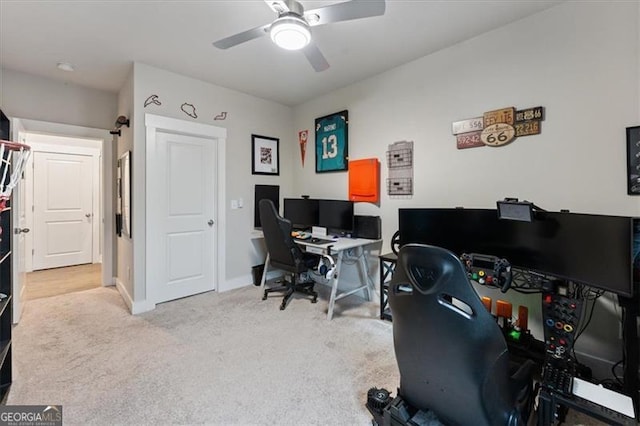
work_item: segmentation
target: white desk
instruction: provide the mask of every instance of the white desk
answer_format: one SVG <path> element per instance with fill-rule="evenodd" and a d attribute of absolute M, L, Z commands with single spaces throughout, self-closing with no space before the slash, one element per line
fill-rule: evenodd
<path fill-rule="evenodd" d="M 331 288 L 331 293 L 328 310 L 328 320 L 332 319 L 334 307 L 336 301 L 362 290 L 366 291 L 368 300 L 371 301 L 372 297 L 371 291 L 375 291 L 375 285 L 368 273 L 368 269 L 366 257 L 364 251 L 365 246 L 381 242 L 383 240 L 378 240 L 355 238 L 337 238 L 334 242 L 320 245 L 311 243 L 309 240 L 295 240 L 295 242 L 301 246 L 308 252 L 316 254 L 330 254 L 335 260 L 336 267 L 333 275 L 330 280 Z M 363 284 L 354 289 L 338 294 L 337 290 L 342 264 L 344 252 L 353 248 L 356 252 L 359 273 Z M 267 273 L 269 266 L 269 255 L 267 254 L 264 270 L 261 282 L 261 289 L 264 289 Z"/>

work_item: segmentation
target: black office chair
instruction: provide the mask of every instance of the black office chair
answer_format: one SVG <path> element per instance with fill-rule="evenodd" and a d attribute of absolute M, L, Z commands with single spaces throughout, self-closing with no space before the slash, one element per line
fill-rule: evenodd
<path fill-rule="evenodd" d="M 312 296 L 311 303 L 317 303 L 318 293 L 313 290 L 315 282 L 300 282 L 300 274 L 318 265 L 319 256 L 303 252 L 291 237 L 292 225 L 290 221 L 280 216 L 271 200 L 263 199 L 259 202 L 260 219 L 269 257 L 269 265 L 289 273 L 289 279 L 285 279 L 285 284 L 264 290 L 263 301 L 267 298 L 268 294 L 274 292 L 285 292 L 284 297 L 279 309 L 284 310 L 295 291 Z"/>
<path fill-rule="evenodd" d="M 534 363 L 529 361 L 517 366 L 517 371 L 510 363 L 507 346 L 501 331 L 495 320 L 483 305 L 468 279 L 464 267 L 454 254 L 442 248 L 409 243 L 400 249 L 395 272 L 389 287 L 389 302 L 393 318 L 393 334 L 396 357 L 401 376 L 399 394 L 410 406 L 423 411 L 432 411 L 444 424 L 453 425 L 495 426 L 500 425 L 525 425 L 532 408 Z"/>

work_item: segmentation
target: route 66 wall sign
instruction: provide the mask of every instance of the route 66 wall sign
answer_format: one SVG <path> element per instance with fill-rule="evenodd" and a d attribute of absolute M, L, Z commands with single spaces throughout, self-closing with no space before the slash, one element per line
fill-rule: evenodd
<path fill-rule="evenodd" d="M 452 123 L 452 133 L 456 136 L 457 148 L 461 149 L 486 146 L 504 146 L 519 137 L 540 134 L 541 130 L 541 122 L 544 118 L 544 107 L 538 106 L 517 111 L 513 106 L 486 112 L 481 116 Z"/>

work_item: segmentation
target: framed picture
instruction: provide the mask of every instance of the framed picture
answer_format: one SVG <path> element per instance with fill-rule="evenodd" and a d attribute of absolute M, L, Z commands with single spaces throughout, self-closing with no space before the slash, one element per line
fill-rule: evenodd
<path fill-rule="evenodd" d="M 627 193 L 630 195 L 640 195 L 640 126 L 626 128 L 627 146 Z"/>
<path fill-rule="evenodd" d="M 119 206 L 117 206 L 117 214 L 120 214 L 119 220 L 116 218 L 116 230 L 119 236 L 123 235 L 132 238 L 131 223 L 131 151 L 126 151 L 120 158 L 118 162 L 118 184 Z"/>
<path fill-rule="evenodd" d="M 257 175 L 279 175 L 279 139 L 252 134 L 252 174 Z"/>
<path fill-rule="evenodd" d="M 339 112 L 315 119 L 315 140 L 316 162 L 316 173 L 348 170 L 348 110 Z"/>

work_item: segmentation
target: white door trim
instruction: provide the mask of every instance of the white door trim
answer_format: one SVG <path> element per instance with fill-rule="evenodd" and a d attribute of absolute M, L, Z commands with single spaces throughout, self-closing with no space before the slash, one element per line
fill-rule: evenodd
<path fill-rule="evenodd" d="M 35 152 L 61 153 L 68 154 L 91 156 L 92 160 L 93 187 L 92 206 L 94 216 L 92 219 L 92 263 L 98 263 L 101 259 L 100 238 L 102 223 L 101 219 L 102 215 L 100 207 L 101 194 L 100 185 L 101 181 L 100 174 L 101 148 L 94 147 L 63 145 L 65 144 L 51 144 L 29 141 L 29 132 L 25 133 L 27 144 L 31 146 L 32 154 L 25 168 L 26 203 L 27 209 L 25 216 L 27 227 L 33 230 L 35 228 L 34 219 L 34 213 L 31 208 L 34 202 L 34 181 L 33 164 Z M 25 237 L 25 250 L 26 254 L 25 265 L 25 270 L 29 272 L 33 271 L 33 260 L 32 251 L 34 247 L 34 232 L 28 232 Z M 74 138 L 75 139 L 91 140 L 87 138 Z"/>
<path fill-rule="evenodd" d="M 224 128 L 146 113 L 145 117 L 146 135 L 146 212 L 145 216 L 146 254 L 145 278 L 144 282 L 146 301 L 140 305 L 142 309 L 147 310 L 154 309 L 157 298 L 153 284 L 160 268 L 154 268 L 154 263 L 159 257 L 157 250 L 159 245 L 154 242 L 158 236 L 154 229 L 158 229 L 158 216 L 154 213 L 159 210 L 157 200 L 158 195 L 152 190 L 153 178 L 159 172 L 155 154 L 157 146 L 156 136 L 158 132 L 186 135 L 216 140 L 216 183 L 217 187 L 216 212 L 217 222 L 214 226 L 216 227 L 215 258 L 211 260 L 215 263 L 216 277 L 213 290 L 218 290 L 226 275 L 224 254 L 226 239 L 225 227 L 226 219 L 225 215 L 226 185 L 225 178 L 226 174 L 225 163 L 225 158 L 227 130 Z M 135 236 L 135 226 L 133 230 Z M 160 195 L 164 195 L 163 191 Z"/>
<path fill-rule="evenodd" d="M 20 219 L 21 214 L 26 215 L 26 193 L 25 176 L 23 172 L 22 177 L 13 192 L 19 196 L 13 196 L 11 208 L 11 219 L 12 229 L 6 231 L 11 233 L 12 271 L 11 285 L 12 301 L 12 323 L 16 324 L 19 322 L 24 306 L 23 302 L 26 289 L 26 272 L 25 267 L 26 255 L 25 240 L 26 234 L 22 238 L 22 243 L 20 244 L 20 236 L 14 233 L 14 228 L 26 227 L 26 217 L 22 223 Z M 23 136 L 25 129 L 21 120 L 17 118 L 13 118 L 11 122 L 12 132 L 12 141 L 24 142 Z M 19 202 L 23 201 L 24 205 Z"/>
<path fill-rule="evenodd" d="M 115 284 L 114 270 L 115 240 L 115 222 L 113 214 L 115 207 L 115 182 L 114 178 L 115 170 L 115 155 L 116 137 L 110 134 L 108 130 L 34 120 L 13 117 L 21 122 L 22 126 L 20 141 L 26 133 L 33 134 L 77 138 L 96 141 L 102 150 L 102 166 L 103 181 L 101 205 L 101 225 L 104 237 L 101 242 L 102 264 L 102 286 L 110 286 Z"/>

